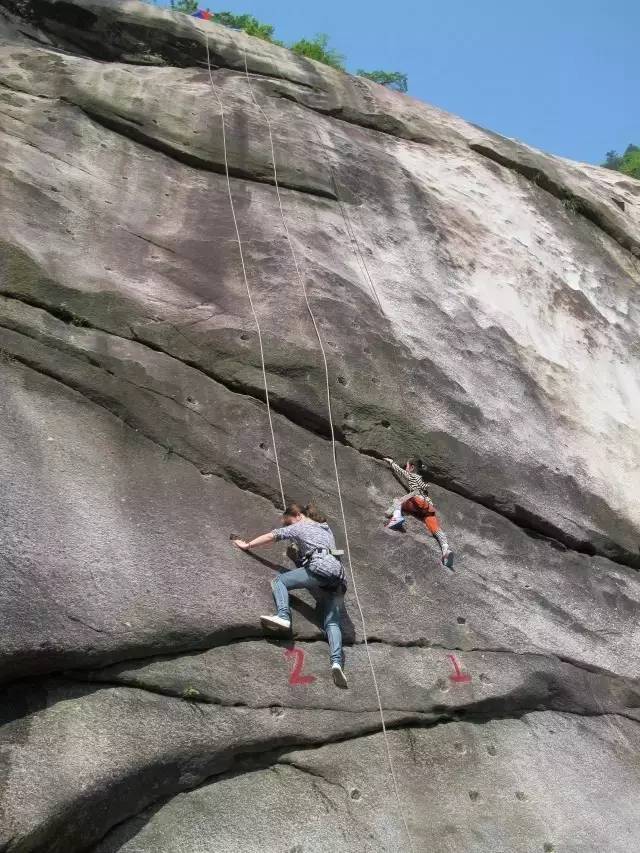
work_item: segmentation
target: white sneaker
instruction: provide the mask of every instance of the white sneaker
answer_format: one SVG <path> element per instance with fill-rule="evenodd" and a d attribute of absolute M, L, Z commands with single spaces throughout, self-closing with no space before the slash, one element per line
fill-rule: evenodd
<path fill-rule="evenodd" d="M 262 626 L 269 629 L 282 630 L 290 630 L 291 626 L 291 621 L 275 615 L 273 616 L 261 616 L 260 619 Z"/>
<path fill-rule="evenodd" d="M 332 663 L 332 674 L 335 685 L 340 688 L 344 689 L 348 689 L 348 684 L 347 679 L 343 671 L 341 666 L 337 663 Z"/>

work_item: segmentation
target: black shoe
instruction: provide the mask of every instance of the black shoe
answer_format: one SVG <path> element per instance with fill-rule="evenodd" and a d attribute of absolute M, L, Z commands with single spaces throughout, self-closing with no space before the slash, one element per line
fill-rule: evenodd
<path fill-rule="evenodd" d="M 447 549 L 443 555 L 441 560 L 443 565 L 453 571 L 455 553 L 451 549 Z"/>

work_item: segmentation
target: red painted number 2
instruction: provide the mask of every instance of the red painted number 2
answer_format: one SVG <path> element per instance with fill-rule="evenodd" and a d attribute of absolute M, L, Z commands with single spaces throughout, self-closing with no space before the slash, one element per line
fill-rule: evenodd
<path fill-rule="evenodd" d="M 449 675 L 450 680 L 455 683 L 468 683 L 472 681 L 471 676 L 467 673 L 462 672 L 460 665 L 455 655 L 451 654 L 446 656 L 450 659 L 456 673 Z"/>
<path fill-rule="evenodd" d="M 307 685 L 312 683 L 317 679 L 312 675 L 302 675 L 302 671 L 304 664 L 304 650 L 295 647 L 291 649 L 287 649 L 284 653 L 285 658 L 295 658 L 294 665 L 289 680 L 289 685 Z"/>

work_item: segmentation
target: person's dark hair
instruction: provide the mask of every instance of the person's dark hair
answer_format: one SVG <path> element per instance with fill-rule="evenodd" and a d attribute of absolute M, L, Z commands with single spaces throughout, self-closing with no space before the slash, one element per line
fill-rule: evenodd
<path fill-rule="evenodd" d="M 418 457 L 412 457 L 407 460 L 408 464 L 411 465 L 420 476 L 425 477 L 427 473 L 426 469 L 422 460 Z"/>
<path fill-rule="evenodd" d="M 311 502 L 303 507 L 296 503 L 291 503 L 287 505 L 283 513 L 283 518 L 287 517 L 292 518 L 299 514 L 303 514 L 309 518 L 309 519 L 318 523 L 325 523 L 327 519 L 325 515 L 321 512 L 313 502 Z"/>
<path fill-rule="evenodd" d="M 313 521 L 320 523 L 326 523 L 327 520 L 325 515 L 321 512 L 312 501 L 303 508 L 303 513 L 309 518 Z"/>
<path fill-rule="evenodd" d="M 300 514 L 306 514 L 303 508 L 299 504 L 295 503 L 288 504 L 283 512 L 283 517 L 294 517 Z"/>

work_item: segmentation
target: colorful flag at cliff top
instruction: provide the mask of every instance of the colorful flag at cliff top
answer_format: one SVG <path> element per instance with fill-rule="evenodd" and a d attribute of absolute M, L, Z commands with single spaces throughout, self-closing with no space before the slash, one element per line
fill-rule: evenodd
<path fill-rule="evenodd" d="M 215 15 L 208 10 L 199 10 L 191 14 L 193 16 L 205 20 L 212 20 Z"/>

